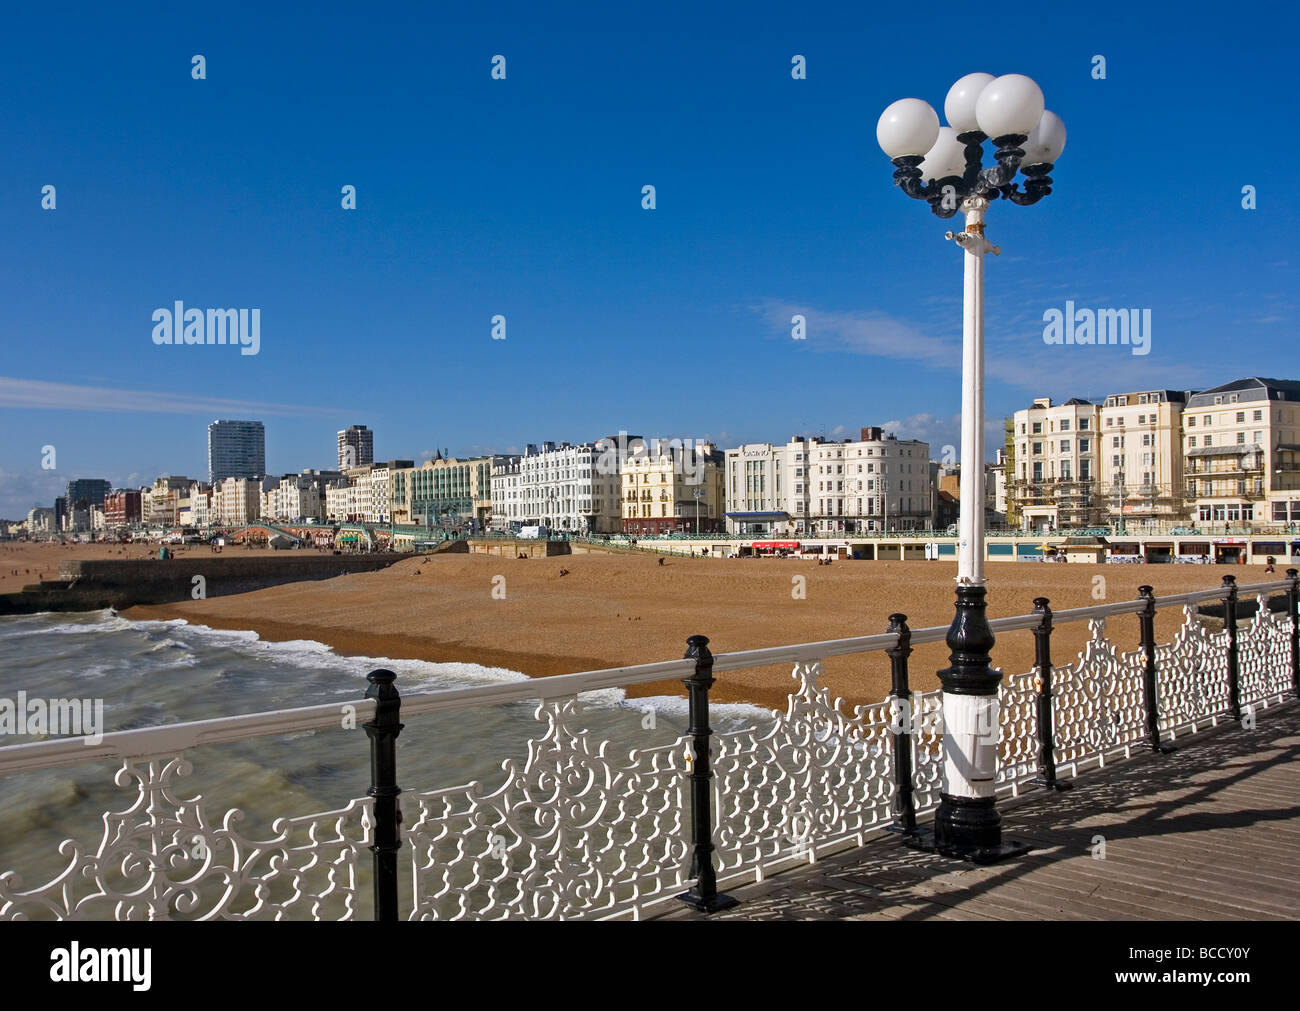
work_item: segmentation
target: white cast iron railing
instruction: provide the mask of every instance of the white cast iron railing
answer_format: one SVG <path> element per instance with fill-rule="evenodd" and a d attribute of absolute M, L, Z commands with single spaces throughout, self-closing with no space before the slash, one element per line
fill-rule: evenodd
<path fill-rule="evenodd" d="M 652 915 L 692 882 L 688 737 L 665 746 L 614 754 L 585 729 L 581 693 L 692 677 L 698 661 L 686 659 L 403 697 L 400 717 L 536 700 L 540 729 L 522 762 L 505 761 L 500 781 L 402 792 L 403 910 L 410 919 L 589 918 Z M 0 776 L 110 761 L 131 803 L 103 815 L 103 834 L 90 848 L 69 839 L 59 848 L 67 866 L 55 878 L 28 888 L 14 872 L 0 873 L 0 919 L 46 918 L 101 919 L 349 919 L 368 914 L 366 849 L 375 841 L 375 802 L 360 796 L 333 810 L 277 819 L 263 838 L 237 831 L 239 810 L 209 818 L 201 796 L 185 797 L 180 781 L 191 771 L 188 756 L 200 746 L 360 725 L 376 716 L 376 703 L 369 699 L 105 734 L 97 746 L 75 737 L 0 748 Z M 940 691 L 910 693 L 847 712 L 819 683 L 825 658 L 895 649 L 901 632 L 889 633 L 723 654 L 712 658 L 712 673 L 791 663 L 797 688 L 769 725 L 712 736 L 712 834 L 719 885 L 754 879 L 864 841 L 900 817 L 895 748 L 910 750 L 915 815 L 938 807 L 943 765 Z M 1052 763 L 1063 778 L 1149 747 L 1142 650 L 1124 651 L 1107 635 L 1107 623 L 1150 607 L 1181 609 L 1183 621 L 1174 641 L 1154 645 L 1160 740 L 1168 740 L 1234 718 L 1230 693 L 1231 629 L 1210 632 L 1197 614 L 1201 602 L 1256 597 L 1262 606 L 1236 630 L 1237 711 L 1251 714 L 1295 695 L 1298 581 L 1294 578 L 1239 588 L 1228 587 L 1052 613 L 1049 626 L 1088 621 L 1089 640 L 1075 659 L 1051 668 Z M 1039 716 L 1045 671 L 1036 668 L 1004 676 L 1001 687 L 999 794 L 1018 794 L 1045 771 Z M 1046 627 L 1037 612 L 989 622 L 997 636 Z M 907 631 L 912 646 L 945 640 L 946 627 Z M 1287 593 L 1287 614 L 1268 610 L 1266 597 Z"/>

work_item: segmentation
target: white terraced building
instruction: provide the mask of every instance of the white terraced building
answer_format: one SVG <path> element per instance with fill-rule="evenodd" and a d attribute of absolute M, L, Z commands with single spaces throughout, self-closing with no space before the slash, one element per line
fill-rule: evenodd
<path fill-rule="evenodd" d="M 288 521 L 321 516 L 323 506 L 320 484 L 313 476 L 302 474 L 289 474 L 280 478 L 276 485 L 265 492 L 263 498 L 263 517 L 272 520 Z"/>
<path fill-rule="evenodd" d="M 727 530 L 733 534 L 796 534 L 800 535 L 879 532 L 929 528 L 933 518 L 932 481 L 928 443 L 913 440 L 899 440 L 879 427 L 862 427 L 859 440 L 829 441 L 821 437 L 793 437 L 786 445 L 748 444 L 727 451 L 725 484 Z"/>
<path fill-rule="evenodd" d="M 491 529 L 499 531 L 517 530 L 523 526 L 541 525 L 551 530 L 584 533 L 614 533 L 621 528 L 619 463 L 613 453 L 601 454 L 602 441 L 577 444 L 545 442 L 540 445 L 529 444 L 521 456 L 504 456 L 494 460 L 490 477 L 492 514 Z M 602 459 L 614 466 L 596 466 Z"/>
<path fill-rule="evenodd" d="M 1182 418 L 1186 492 L 1191 520 L 1202 529 L 1300 526 L 1300 382 L 1250 376 L 1189 396 Z"/>
<path fill-rule="evenodd" d="M 802 532 L 831 533 L 864 533 L 927 529 L 932 525 L 933 511 L 928 443 L 915 440 L 900 440 L 875 426 L 862 428 L 859 441 L 817 442 L 810 447 L 807 481 L 810 511 Z"/>
<path fill-rule="evenodd" d="M 254 522 L 260 518 L 263 492 L 273 479 L 265 478 L 241 478 L 229 477 L 213 485 L 213 506 L 214 521 L 230 526 L 239 526 Z"/>

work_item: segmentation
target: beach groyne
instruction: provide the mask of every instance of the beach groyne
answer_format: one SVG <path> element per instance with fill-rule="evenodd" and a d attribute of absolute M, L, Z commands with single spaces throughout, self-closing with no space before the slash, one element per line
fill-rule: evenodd
<path fill-rule="evenodd" d="M 141 604 L 162 604 L 243 593 L 289 583 L 330 579 L 346 574 L 377 571 L 411 556 L 391 553 L 333 555 L 288 553 L 276 556 L 237 557 L 214 555 L 197 555 L 163 559 L 65 561 L 59 564 L 59 578 L 24 587 L 21 593 L 0 594 L 0 614 L 27 614 L 48 611 L 86 611 L 110 608 L 120 609 Z"/>

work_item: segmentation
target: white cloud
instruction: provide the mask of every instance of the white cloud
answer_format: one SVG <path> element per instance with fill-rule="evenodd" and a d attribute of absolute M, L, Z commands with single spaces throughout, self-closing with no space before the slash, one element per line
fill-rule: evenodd
<path fill-rule="evenodd" d="M 60 383 L 0 376 L 0 407 L 37 410 L 59 410 L 216 415 L 256 414 L 275 415 L 335 415 L 338 409 L 331 409 L 219 398 L 183 393 L 140 391 Z"/>
<path fill-rule="evenodd" d="M 1204 358 L 1188 356 L 1173 333 L 1166 333 L 1158 322 L 1149 355 L 1135 357 L 1128 347 L 1046 345 L 1042 339 L 1041 310 L 1035 307 L 986 323 L 985 376 L 1042 397 L 1095 396 L 1141 388 L 1189 389 L 1211 384 L 1221 367 Z M 856 354 L 916 363 L 924 367 L 942 369 L 960 377 L 962 361 L 961 337 L 937 338 L 918 326 L 879 312 L 824 312 L 808 306 L 770 298 L 752 309 L 763 317 L 775 335 L 813 351 Z M 806 318 L 806 340 L 795 342 L 790 337 L 790 318 L 797 313 Z M 1024 297 L 1019 304 L 1032 304 Z"/>
<path fill-rule="evenodd" d="M 0 467 L 0 518 L 15 520 L 25 519 L 29 510 L 36 506 L 51 507 L 55 499 L 65 493 L 68 476 L 51 471 L 37 469 L 30 471 L 10 471 Z"/>
<path fill-rule="evenodd" d="M 911 439 L 929 442 L 931 459 L 938 460 L 944 456 L 944 446 L 952 446 L 952 457 L 960 462 L 961 430 L 961 414 L 954 414 L 946 418 L 925 412 L 912 415 L 903 420 L 887 421 L 881 425 L 882 429 L 900 439 Z M 1001 415 L 986 416 L 984 430 L 986 457 L 992 458 L 994 450 L 1004 446 L 1005 420 Z"/>

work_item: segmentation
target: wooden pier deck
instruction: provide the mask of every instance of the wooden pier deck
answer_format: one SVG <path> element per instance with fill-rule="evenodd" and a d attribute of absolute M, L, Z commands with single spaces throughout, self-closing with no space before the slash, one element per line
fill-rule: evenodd
<path fill-rule="evenodd" d="M 1300 918 L 1300 704 L 1290 703 L 1257 712 L 1253 731 L 1229 725 L 1179 740 L 1177 751 L 1160 757 L 1149 753 L 1082 775 L 1070 791 L 1049 794 L 1035 789 L 1001 805 L 1005 838 L 1028 841 L 1036 847 L 1025 857 L 988 867 L 958 863 L 904 847 L 896 836 L 886 836 L 758 883 L 725 889 L 742 903 L 733 909 L 708 916 L 679 908 L 665 919 L 801 920 L 806 919 L 899 920 L 1267 920 Z M 1098 836 L 1104 839 L 1104 859 L 1094 855 Z"/>

